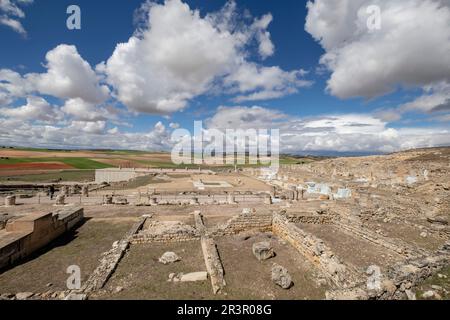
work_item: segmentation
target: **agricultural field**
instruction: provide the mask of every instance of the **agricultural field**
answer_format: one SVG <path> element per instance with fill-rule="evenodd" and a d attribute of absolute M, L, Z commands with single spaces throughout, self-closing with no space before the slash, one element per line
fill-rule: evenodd
<path fill-rule="evenodd" d="M 117 167 L 128 168 L 163 168 L 167 169 L 176 168 L 198 168 L 198 165 L 177 165 L 172 162 L 170 153 L 137 151 L 127 150 L 54 150 L 46 149 L 4 147 L 0 149 L 0 181 L 44 182 L 65 181 L 74 181 L 78 182 L 93 181 L 96 169 L 100 169 Z M 280 157 L 280 164 L 301 164 L 308 163 L 315 160 L 314 158 L 289 156 L 284 155 Z M 232 168 L 232 165 L 219 165 L 211 167 L 200 166 L 204 168 L 212 168 L 218 170 L 226 170 Z M 242 167 L 258 167 L 261 165 L 250 165 L 247 158 L 247 164 Z"/>

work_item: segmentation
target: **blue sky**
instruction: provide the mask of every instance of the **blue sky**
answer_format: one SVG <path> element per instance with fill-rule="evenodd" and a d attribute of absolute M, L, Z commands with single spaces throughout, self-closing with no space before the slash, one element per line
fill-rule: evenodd
<path fill-rule="evenodd" d="M 0 120 L 5 131 L 0 131 L 0 143 L 45 146 L 86 147 L 100 140 L 105 142 L 101 147 L 151 149 L 169 149 L 171 127 L 192 128 L 194 120 L 204 120 L 209 127 L 241 127 L 264 126 L 280 128 L 286 134 L 285 149 L 293 152 L 330 150 L 339 151 L 388 152 L 406 148 L 450 144 L 450 109 L 449 30 L 449 4 L 444 1 L 378 1 L 342 1 L 342 5 L 325 0 L 306 2 L 295 0 L 237 1 L 231 10 L 234 18 L 216 35 L 211 35 L 208 28 L 218 30 L 221 26 L 206 17 L 214 13 L 223 19 L 227 1 L 209 0 L 156 2 L 138 12 L 143 13 L 142 29 L 137 38 L 141 42 L 134 48 L 130 41 L 137 28 L 133 18 L 144 2 L 140 0 L 114 1 L 99 0 L 91 1 L 26 1 L 2 0 L 0 7 L 0 38 L 3 46 L 0 52 L 0 95 Z M 98 81 L 93 90 L 71 82 L 72 87 L 57 88 L 57 82 L 64 78 L 64 66 L 72 60 L 85 61 Z M 209 23 L 203 33 L 194 29 L 185 32 L 186 46 L 174 36 L 174 43 L 169 50 L 170 61 L 157 55 L 171 40 L 164 30 L 172 28 L 186 29 L 170 16 L 183 12 L 187 23 Z M 382 23 L 379 31 L 365 30 L 360 24 L 371 17 L 364 9 L 372 3 L 379 3 Z M 81 30 L 68 30 L 66 26 L 66 8 L 73 3 L 81 8 Z M 188 56 L 190 37 L 211 43 L 211 48 L 206 45 L 192 57 Z M 100 100 L 89 101 L 80 93 L 103 88 L 109 92 Z M 421 38 L 438 49 L 429 54 L 412 54 L 419 46 Z M 399 15 L 393 16 L 404 5 L 405 16 L 418 15 L 417 23 L 406 27 Z M 17 128 L 17 120 L 27 126 L 20 130 L 32 132 L 32 136 L 15 135 L 7 126 Z M 120 42 L 127 44 L 126 55 L 115 60 L 111 58 Z M 53 50 L 61 68 L 52 71 L 46 55 Z M 163 71 L 179 62 L 179 66 L 167 80 Z M 205 67 L 201 73 L 190 75 L 191 64 Z M 277 68 L 276 80 L 270 76 L 264 77 L 262 71 Z M 267 95 L 276 93 L 276 97 L 249 99 L 251 93 Z M 260 50 L 263 41 L 273 47 L 263 55 Z M 135 98 L 129 87 L 144 92 L 141 99 Z M 24 31 L 7 24 L 5 20 L 19 22 Z M 100 116 L 90 118 L 79 114 L 89 110 Z M 271 23 L 261 26 L 256 23 L 269 15 Z M 233 35 L 229 42 L 211 37 L 228 35 Z M 257 68 L 254 75 L 239 72 L 247 68 Z M 11 80 L 12 72 L 27 83 Z M 246 35 L 245 43 L 240 43 L 238 31 Z M 187 81 L 190 77 L 202 83 L 198 86 Z M 7 9 L 16 6 L 23 16 Z M 39 112 L 50 112 L 51 117 L 39 116 Z M 400 39 L 390 39 L 393 33 L 400 34 Z M 254 121 L 243 123 L 249 114 Z M 70 45 L 75 51 L 69 50 L 61 45 Z M 104 69 L 95 67 L 104 61 Z M 214 64 L 210 69 L 204 66 L 208 63 Z M 86 101 L 85 107 L 75 108 Z M 433 37 L 427 36 L 426 32 L 433 32 Z M 168 19 L 158 19 L 166 14 Z M 16 89 L 29 86 L 27 90 Z"/>

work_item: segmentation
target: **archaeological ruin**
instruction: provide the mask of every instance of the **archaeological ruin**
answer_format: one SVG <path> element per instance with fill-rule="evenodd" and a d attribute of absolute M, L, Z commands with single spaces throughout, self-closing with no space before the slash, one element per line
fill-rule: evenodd
<path fill-rule="evenodd" d="M 53 198 L 46 194 L 47 185 L 5 184 L 2 194 L 4 206 L 0 207 L 0 298 L 5 299 L 59 300 L 110 299 L 214 299 L 358 300 L 447 299 L 449 280 L 450 234 L 449 224 L 450 202 L 450 153 L 448 148 L 410 151 L 383 156 L 329 159 L 302 164 L 284 165 L 276 173 L 264 168 L 247 168 L 223 171 L 189 169 L 181 170 L 98 170 L 95 181 L 80 185 L 67 183 L 55 184 L 56 191 Z M 81 270 L 79 286 L 68 286 L 68 269 L 76 265 Z M 143 185 L 133 185 L 134 181 L 143 175 L 151 181 Z M 434 278 L 442 280 L 439 285 L 431 283 Z"/>

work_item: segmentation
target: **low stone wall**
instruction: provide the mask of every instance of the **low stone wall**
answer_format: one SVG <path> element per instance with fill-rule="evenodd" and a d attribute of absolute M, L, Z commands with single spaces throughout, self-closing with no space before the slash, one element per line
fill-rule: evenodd
<path fill-rule="evenodd" d="M 336 220 L 334 224 L 343 230 L 359 237 L 380 246 L 411 259 L 427 254 L 427 252 L 419 248 L 416 248 L 406 243 L 400 239 L 394 239 L 385 237 L 361 225 L 357 225 L 353 222 L 350 221 Z"/>
<path fill-rule="evenodd" d="M 229 205 L 241 203 L 260 203 L 264 201 L 264 197 L 258 194 L 252 195 L 236 195 L 218 194 L 210 195 L 194 194 L 192 195 L 140 195 L 136 203 L 137 206 L 159 206 L 163 205 L 184 206 L 192 206 L 215 205 Z"/>
<path fill-rule="evenodd" d="M 272 232 L 272 215 L 250 214 L 241 214 L 234 217 L 224 224 L 220 225 L 214 229 L 210 231 L 210 236 L 216 237 L 234 235 L 247 231 Z"/>
<path fill-rule="evenodd" d="M 84 294 L 88 294 L 92 292 L 103 288 L 106 283 L 115 270 L 120 261 L 124 255 L 130 244 L 132 238 L 138 231 L 142 229 L 146 221 L 147 217 L 143 216 L 137 223 L 135 223 L 132 227 L 125 235 L 121 240 L 113 244 L 112 249 L 105 253 L 104 253 L 99 265 L 90 276 L 80 291 Z"/>
<path fill-rule="evenodd" d="M 398 264 L 389 269 L 385 275 L 381 275 L 380 284 L 378 289 L 369 290 L 365 284 L 355 288 L 331 291 L 326 293 L 327 300 L 366 300 L 370 299 L 385 300 L 394 300 L 415 299 L 414 287 L 418 285 L 441 270 L 445 266 L 449 264 L 449 253 L 438 252 L 436 255 L 410 260 Z"/>
<path fill-rule="evenodd" d="M 288 220 L 289 222 L 294 223 L 314 224 L 318 225 L 327 224 L 331 224 L 334 222 L 333 217 L 328 215 L 320 216 L 297 215 L 295 215 L 297 214 L 285 214 L 285 216 Z"/>
<path fill-rule="evenodd" d="M 55 239 L 71 229 L 84 219 L 84 212 L 83 208 L 66 208 L 58 211 L 46 213 L 37 213 L 28 215 L 18 219 L 8 221 L 5 228 L 0 234 L 0 268 L 3 268 L 29 255 L 33 252 L 43 247 Z"/>
<path fill-rule="evenodd" d="M 281 214 L 274 214 L 273 221 L 273 233 L 282 239 L 288 242 L 297 250 L 310 261 L 335 285 L 339 288 L 346 288 L 353 287 L 362 281 L 361 275 L 355 270 L 349 266 L 344 265 L 336 255 L 324 244 L 322 240 L 309 233 L 303 231 Z"/>
<path fill-rule="evenodd" d="M 216 244 L 213 239 L 205 236 L 201 238 L 201 245 L 206 267 L 211 280 L 212 288 L 214 294 L 222 293 L 226 285 L 224 277 L 224 271 L 223 267 L 217 248 Z"/>
<path fill-rule="evenodd" d="M 137 234 L 133 235 L 131 242 L 133 244 L 147 243 L 158 242 L 166 243 L 171 242 L 177 242 L 196 241 L 200 240 L 201 236 L 200 231 L 193 227 L 179 222 L 173 225 L 166 226 L 165 223 L 156 221 L 150 223 L 145 230 L 143 230 Z"/>

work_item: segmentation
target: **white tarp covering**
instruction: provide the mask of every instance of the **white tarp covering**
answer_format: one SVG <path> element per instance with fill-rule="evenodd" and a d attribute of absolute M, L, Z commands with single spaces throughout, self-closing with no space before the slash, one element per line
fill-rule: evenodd
<path fill-rule="evenodd" d="M 331 188 L 326 184 L 317 183 L 317 184 L 313 182 L 309 182 L 305 184 L 307 185 L 307 187 L 306 192 L 310 194 L 317 194 L 330 195 L 331 193 Z"/>
<path fill-rule="evenodd" d="M 334 198 L 337 199 L 346 199 L 351 197 L 352 195 L 352 193 L 350 189 L 343 188 L 339 188 L 337 193 L 335 195 L 334 193 Z"/>
<path fill-rule="evenodd" d="M 408 176 L 406 179 L 406 183 L 409 185 L 415 184 L 418 180 L 419 179 L 415 176 Z"/>

